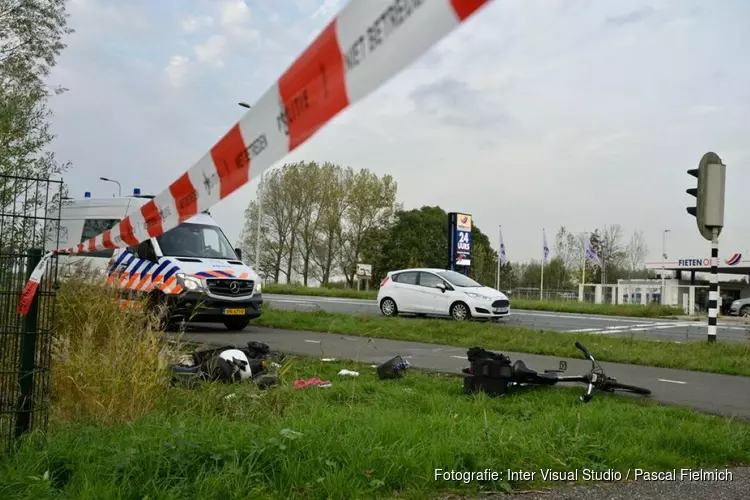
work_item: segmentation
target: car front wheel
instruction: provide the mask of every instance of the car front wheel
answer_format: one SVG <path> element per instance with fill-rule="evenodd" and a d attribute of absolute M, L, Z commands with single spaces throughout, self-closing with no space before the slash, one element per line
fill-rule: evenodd
<path fill-rule="evenodd" d="M 385 298 L 381 303 L 380 307 L 381 311 L 384 316 L 395 316 L 399 313 L 395 301 L 390 298 Z"/>
<path fill-rule="evenodd" d="M 457 321 L 462 321 L 470 319 L 471 315 L 470 311 L 467 305 L 462 302 L 456 302 L 451 308 L 450 312 L 453 319 Z"/>
<path fill-rule="evenodd" d="M 740 317 L 750 317 L 750 305 L 746 305 L 741 308 L 739 314 Z"/>

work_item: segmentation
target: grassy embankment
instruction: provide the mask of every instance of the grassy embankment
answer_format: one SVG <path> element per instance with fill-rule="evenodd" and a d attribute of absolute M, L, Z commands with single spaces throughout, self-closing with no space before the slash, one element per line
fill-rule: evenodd
<path fill-rule="evenodd" d="M 481 346 L 487 349 L 514 352 L 580 358 L 582 354 L 575 347 L 575 341 L 580 339 L 600 361 L 606 361 L 736 375 L 750 376 L 750 344 L 721 342 L 709 343 L 702 341 L 679 343 L 674 342 L 578 333 L 574 334 L 481 322 L 459 322 L 437 319 L 397 318 L 347 315 L 322 311 L 310 312 L 276 309 L 268 306 L 260 318 L 253 321 L 253 325 L 284 329 L 332 333 L 375 338 L 421 342 L 464 347 Z"/>
<path fill-rule="evenodd" d="M 163 344 L 161 335 L 139 314 L 121 314 L 107 297 L 98 296 L 89 288 L 67 284 L 61 293 L 52 372 L 52 426 L 42 449 L 25 446 L 15 455 L 0 458 L 0 499 L 197 498 L 349 498 L 378 497 L 428 498 L 455 491 L 524 489 L 544 485 L 538 470 L 613 469 L 626 473 L 627 469 L 664 470 L 683 467 L 714 467 L 750 462 L 750 425 L 698 414 L 686 409 L 662 407 L 639 398 L 599 395 L 588 405 L 579 404 L 575 389 L 551 388 L 518 393 L 502 399 L 463 395 L 461 378 L 410 371 L 403 380 L 379 381 L 372 368 L 351 363 L 298 359 L 285 359 L 281 385 L 261 392 L 250 385 L 207 384 L 197 389 L 169 388 L 167 364 L 177 356 L 176 347 Z M 488 468 L 503 473 L 508 469 L 538 472 L 534 481 L 462 484 L 458 481 L 435 481 L 435 469 L 476 472 Z M 290 386 L 294 379 L 312 377 L 331 380 L 334 387 L 297 390 Z M 359 369 L 359 378 L 336 376 L 340 368 Z"/>
<path fill-rule="evenodd" d="M 650 304 L 646 306 L 623 304 L 598 304 L 574 301 L 546 301 L 526 299 L 516 299 L 511 296 L 512 308 L 522 310 L 530 310 L 569 313 L 599 315 L 652 318 L 680 316 L 684 314 L 682 309 L 670 306 L 663 306 L 659 304 Z M 309 287 L 269 283 L 264 285 L 264 293 L 292 295 L 364 299 L 375 300 L 378 291 L 359 291 L 354 289 L 340 288 Z"/>

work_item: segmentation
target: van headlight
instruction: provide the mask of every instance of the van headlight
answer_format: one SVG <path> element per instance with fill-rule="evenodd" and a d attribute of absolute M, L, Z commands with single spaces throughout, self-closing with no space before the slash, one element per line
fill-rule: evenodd
<path fill-rule="evenodd" d="M 260 281 L 257 281 L 255 287 L 255 293 L 261 293 L 262 291 L 262 285 Z"/>
<path fill-rule="evenodd" d="M 183 273 L 177 273 L 176 276 L 180 284 L 186 289 L 190 291 L 198 291 L 204 289 L 203 281 L 199 279 L 192 276 L 189 276 Z"/>
<path fill-rule="evenodd" d="M 482 300 L 490 300 L 490 297 L 485 296 L 477 293 L 469 292 L 465 292 L 467 296 L 468 296 L 475 299 Z"/>

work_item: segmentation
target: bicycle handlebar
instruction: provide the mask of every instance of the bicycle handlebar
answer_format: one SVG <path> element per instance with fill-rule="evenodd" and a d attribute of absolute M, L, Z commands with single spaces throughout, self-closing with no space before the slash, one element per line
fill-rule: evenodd
<path fill-rule="evenodd" d="M 587 348 L 578 341 L 576 341 L 575 344 L 576 347 L 583 352 L 586 358 L 587 359 L 592 360 L 592 357 L 590 353 Z"/>

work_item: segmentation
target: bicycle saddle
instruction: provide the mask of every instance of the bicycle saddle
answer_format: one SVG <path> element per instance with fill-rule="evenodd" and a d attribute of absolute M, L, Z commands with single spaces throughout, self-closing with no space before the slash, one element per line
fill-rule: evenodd
<path fill-rule="evenodd" d="M 528 368 L 522 360 L 517 360 L 513 365 L 513 373 L 515 376 L 526 377 L 532 376 L 536 376 L 539 374 L 533 370 Z"/>

